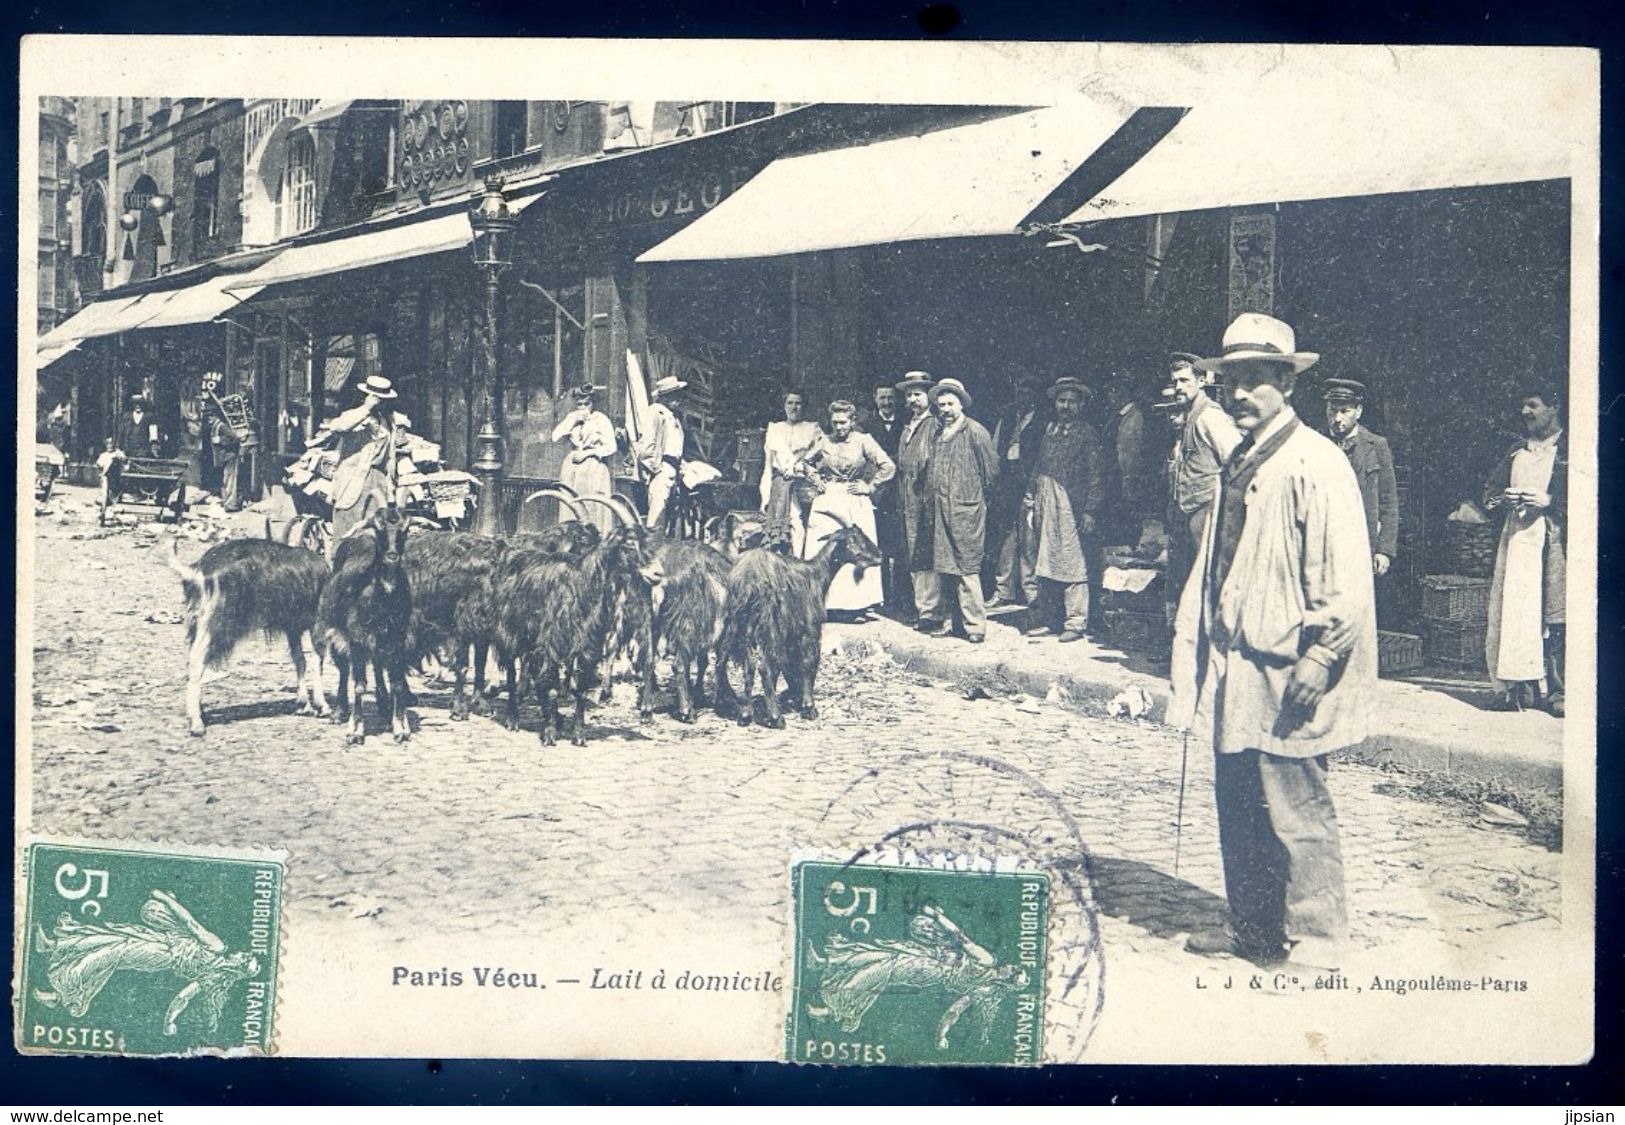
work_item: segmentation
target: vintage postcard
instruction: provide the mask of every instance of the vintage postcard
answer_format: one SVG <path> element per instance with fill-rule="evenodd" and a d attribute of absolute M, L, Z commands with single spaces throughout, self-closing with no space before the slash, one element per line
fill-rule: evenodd
<path fill-rule="evenodd" d="M 1594 998 L 1599 56 L 1579 49 L 1101 44 L 269 39 L 35 36 L 21 44 L 14 1046 L 25 1053 L 769 1060 L 797 1066 L 1034 1066 L 1052 1063 L 1579 1063 L 1592 1055 Z"/>

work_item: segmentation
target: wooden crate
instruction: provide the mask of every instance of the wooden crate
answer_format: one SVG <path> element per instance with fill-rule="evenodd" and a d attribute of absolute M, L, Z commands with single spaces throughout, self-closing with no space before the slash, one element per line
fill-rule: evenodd
<path fill-rule="evenodd" d="M 1423 639 L 1420 635 L 1378 630 L 1379 659 L 1379 674 L 1390 674 L 1407 672 L 1419 669 L 1423 661 Z"/>

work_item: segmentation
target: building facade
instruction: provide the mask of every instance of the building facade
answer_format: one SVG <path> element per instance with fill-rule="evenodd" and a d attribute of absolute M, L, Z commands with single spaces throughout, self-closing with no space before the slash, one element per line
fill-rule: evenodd
<path fill-rule="evenodd" d="M 1385 629 L 1414 620 L 1423 576 L 1452 569 L 1445 523 L 1499 454 L 1511 388 L 1531 367 L 1566 365 L 1567 203 L 1562 179 L 1213 206 L 1159 199 L 1118 218 L 1129 191 L 1108 200 L 1093 168 L 1134 166 L 1181 120 L 1175 110 L 1142 109 L 1103 134 L 1098 162 L 1067 121 L 1042 144 L 985 145 L 985 136 L 1024 139 L 1033 112 L 1004 107 L 432 99 L 80 100 L 74 272 L 83 299 L 112 310 L 45 370 L 70 373 L 89 421 L 110 418 L 132 389 L 151 394 L 207 482 L 197 390 L 204 371 L 224 371 L 227 389 L 252 397 L 270 481 L 368 374 L 388 375 L 412 424 L 460 468 L 500 462 L 502 524 L 524 526 L 523 496 L 557 475 L 565 451 L 550 436 L 570 388 L 586 381 L 605 388 L 604 407 L 623 426 L 648 385 L 668 374 L 684 380 L 689 452 L 747 486 L 758 471 L 759 434 L 793 386 L 819 410 L 835 397 L 867 402 L 873 387 L 914 368 L 966 381 L 985 420 L 999 416 L 1020 376 L 1079 376 L 1095 390 L 1089 406 L 1104 433 L 1127 404 L 1153 400 L 1170 351 L 1207 352 L 1239 310 L 1283 316 L 1324 359 L 1303 387 L 1300 413 L 1321 425 L 1315 378 L 1357 377 L 1371 389 L 1366 422 L 1392 440 L 1402 497 L 1400 559 L 1381 587 Z M 478 264 L 469 207 L 483 196 L 499 200 L 516 224 L 499 266 Z M 1034 156 L 1070 142 L 1082 153 L 1042 174 L 1008 170 L 1010 151 Z M 943 157 L 921 163 L 920 148 L 940 143 Z M 637 494 L 636 469 L 623 464 L 625 490 Z M 1140 184 L 1178 184 L 1179 175 L 1151 176 Z"/>
<path fill-rule="evenodd" d="M 57 326 L 75 307 L 75 291 L 71 263 L 76 106 L 71 98 L 48 97 L 41 99 L 39 119 L 37 323 L 37 330 L 42 334 Z"/>

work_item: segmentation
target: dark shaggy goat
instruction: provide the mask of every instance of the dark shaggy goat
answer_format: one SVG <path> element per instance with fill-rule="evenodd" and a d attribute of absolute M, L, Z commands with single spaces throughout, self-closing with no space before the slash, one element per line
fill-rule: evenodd
<path fill-rule="evenodd" d="M 644 708 L 652 707 L 655 658 L 662 647 L 671 661 L 676 700 L 673 715 L 679 722 L 694 722 L 696 698 L 703 697 L 707 664 L 721 634 L 730 562 L 717 548 L 693 541 L 659 538 L 654 549 L 663 577 L 649 602 L 627 599 L 621 632 L 622 639 L 637 641 L 637 663 L 641 676 Z M 640 610 L 653 609 L 652 622 L 640 620 Z"/>
<path fill-rule="evenodd" d="M 190 733 L 196 737 L 206 733 L 201 708 L 201 684 L 206 668 L 221 665 L 240 641 L 256 631 L 285 637 L 298 682 L 296 690 L 302 714 L 327 714 L 318 671 L 307 668 L 302 641 L 312 631 L 328 569 L 325 559 L 308 551 L 265 540 L 237 539 L 214 545 L 195 563 L 187 566 L 178 559 L 178 540 L 172 543 L 168 564 L 179 574 L 183 585 L 189 652 L 186 709 Z"/>
<path fill-rule="evenodd" d="M 388 703 L 393 737 L 399 743 L 410 737 L 406 701 L 412 593 L 403 563 L 408 524 L 395 509 L 387 509 L 373 516 L 369 529 L 352 534 L 338 545 L 333 573 L 321 594 L 314 634 L 319 650 L 328 653 L 340 670 L 338 721 L 349 720 L 348 742 L 364 742 L 363 702 L 368 666 L 373 666 L 380 712 Z"/>
<path fill-rule="evenodd" d="M 477 680 L 483 680 L 483 672 L 497 625 L 497 591 L 528 565 L 541 560 L 579 560 L 600 543 L 599 531 L 594 525 L 573 519 L 554 525 L 541 532 L 512 534 L 504 537 L 500 555 L 473 615 L 483 635 L 476 643 L 474 655 Z M 515 659 L 502 654 L 499 648 L 499 658 L 509 672 Z M 479 690 L 477 697 L 495 695 L 494 687 L 489 691 Z"/>
<path fill-rule="evenodd" d="M 847 524 L 825 540 L 817 555 L 807 560 L 793 559 L 764 548 L 749 549 L 734 563 L 728 575 L 725 623 L 718 648 L 717 699 L 719 711 L 736 710 L 741 726 L 752 722 L 752 706 L 740 706 L 728 680 L 728 661 L 737 661 L 745 667 L 744 697 L 751 701 L 752 683 L 759 678 L 767 726 L 784 727 L 776 688 L 781 671 L 791 694 L 799 697 L 802 718 L 815 718 L 814 689 L 821 653 L 821 639 L 828 588 L 841 566 L 849 562 L 860 568 L 880 564 L 880 550 L 862 530 Z"/>
<path fill-rule="evenodd" d="M 492 622 L 492 583 L 506 548 L 499 541 L 461 531 L 418 531 L 407 539 L 403 560 L 411 597 L 411 614 L 407 645 L 409 662 L 417 667 L 429 655 L 454 670 L 456 679 L 450 717 L 454 720 L 466 719 L 472 706 L 467 691 L 471 649 L 476 699 L 484 691 L 486 654 Z"/>
<path fill-rule="evenodd" d="M 649 598 L 649 591 L 662 577 L 642 527 L 621 527 L 579 559 L 564 558 L 522 548 L 513 552 L 497 585 L 496 643 L 507 664 L 509 698 L 504 722 L 511 730 L 518 727 L 518 688 L 514 661 L 523 660 L 526 679 L 533 683 L 543 712 L 542 743 L 553 746 L 557 738 L 559 693 L 567 689 L 576 700 L 571 742 L 584 746 L 586 691 L 610 645 L 619 602 L 624 598 Z"/>

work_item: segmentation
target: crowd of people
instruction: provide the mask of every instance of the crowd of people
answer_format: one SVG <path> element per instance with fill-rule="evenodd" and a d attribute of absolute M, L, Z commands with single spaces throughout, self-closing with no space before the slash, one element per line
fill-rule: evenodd
<path fill-rule="evenodd" d="M 1337 819 L 1325 778 L 1329 753 L 1363 742 L 1369 729 L 1378 669 L 1375 585 L 1394 566 L 1401 514 L 1388 442 L 1362 425 L 1365 387 L 1352 378 L 1322 380 L 1326 435 L 1304 423 L 1293 403 L 1299 378 L 1320 356 L 1298 349 L 1293 328 L 1275 317 L 1247 312 L 1228 326 L 1216 356 L 1172 353 L 1154 402 L 1129 404 L 1112 416 L 1110 443 L 1090 419 L 1093 388 L 1075 375 L 1019 382 L 991 432 L 971 414 L 976 398 L 963 381 L 915 370 L 874 390 L 872 412 L 842 399 L 828 405 L 827 428 L 807 417 L 804 394 L 790 390 L 764 439 L 759 495 L 766 548 L 809 558 L 839 529 L 856 526 L 879 545 L 884 565 L 841 573 L 828 589 L 827 612 L 836 619 L 863 620 L 888 606 L 928 633 L 984 642 L 989 608 L 1024 605 L 1026 632 L 1072 643 L 1096 629 L 1106 542 L 1133 543 L 1147 521 L 1123 515 L 1160 509 L 1166 612 L 1172 630 L 1169 723 L 1211 735 L 1229 924 L 1191 937 L 1191 949 L 1337 969 L 1347 923 Z M 1500 459 L 1481 501 L 1502 526 L 1488 597 L 1486 668 L 1510 705 L 1562 711 L 1567 460 L 1560 391 L 1534 384 L 1519 394 L 1524 436 Z M 648 484 L 646 521 L 662 527 L 670 497 L 685 487 L 684 432 L 672 403 L 686 385 L 669 376 L 656 382 L 643 432 L 629 442 L 597 405 L 603 387 L 581 386 L 551 435 L 568 446 L 560 479 L 582 495 L 609 494 L 617 452 L 627 443 Z M 388 379 L 371 375 L 359 385 L 362 402 L 324 426 L 338 446 L 332 489 L 335 538 L 390 499 L 388 465 L 405 426 Z M 108 442 L 106 472 L 128 451 L 152 451 L 164 437 L 147 401 L 138 395 Z M 240 503 L 233 463 L 247 444 L 223 413 L 210 434 L 226 470 L 228 495 Z M 1145 485 L 1148 449 L 1154 485 Z"/>
<path fill-rule="evenodd" d="M 1352 378 L 1321 381 L 1326 435 L 1305 424 L 1293 406 L 1298 379 L 1320 356 L 1297 348 L 1293 328 L 1277 318 L 1249 312 L 1229 325 L 1217 356 L 1174 353 L 1150 415 L 1165 418 L 1167 455 L 1161 466 L 1166 607 L 1172 630 L 1170 723 L 1211 736 L 1229 918 L 1225 927 L 1191 936 L 1190 949 L 1333 971 L 1343 963 L 1347 917 L 1338 822 L 1326 781 L 1329 754 L 1366 740 L 1379 670 L 1375 583 L 1391 570 L 1398 548 L 1399 510 L 1392 455 L 1386 441 L 1362 425 L 1365 386 Z M 785 396 L 783 420 L 769 427 L 760 496 L 773 545 L 802 553 L 816 548 L 819 505 L 877 533 L 886 560 L 879 588 L 854 583 L 831 595 L 830 611 L 839 615 L 907 604 L 918 629 L 978 643 L 985 639 L 984 563 L 997 605 L 1025 604 L 1027 632 L 1075 642 L 1094 628 L 1106 534 L 1127 538 L 1113 505 L 1135 508 L 1135 465 L 1155 425 L 1132 403 L 1117 413 L 1111 447 L 1084 414 L 1092 388 L 1065 374 L 1043 389 L 1024 382 L 992 433 L 968 413 L 975 400 L 963 382 L 916 371 L 876 390 L 867 434 L 853 429 L 853 404 L 832 403 L 827 434 L 806 418 L 800 393 Z M 1531 389 L 1520 399 L 1526 437 L 1507 453 L 1485 491 L 1484 508 L 1505 518 L 1489 598 L 1488 669 L 1515 706 L 1543 700 L 1562 715 L 1565 467 L 1559 397 L 1551 388 Z"/>

